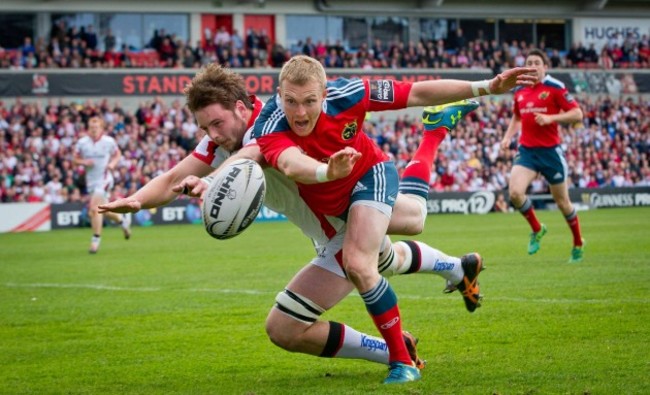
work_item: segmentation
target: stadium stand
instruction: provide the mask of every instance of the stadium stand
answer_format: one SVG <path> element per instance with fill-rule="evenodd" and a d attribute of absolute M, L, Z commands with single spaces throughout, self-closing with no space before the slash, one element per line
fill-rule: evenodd
<path fill-rule="evenodd" d="M 93 114 L 102 114 L 108 126 L 109 134 L 117 140 L 124 155 L 115 172 L 116 185 L 113 198 L 130 195 L 152 178 L 172 167 L 191 151 L 202 135 L 191 115 L 179 100 L 167 104 L 158 97 L 141 103 L 136 111 L 129 111 L 108 101 L 76 103 L 50 101 L 47 105 L 17 101 L 11 107 L 0 102 L 0 201 L 5 202 L 71 202 L 84 200 L 83 169 L 72 166 L 72 150 L 74 141 L 86 132 L 86 120 Z M 584 124 L 563 126 L 563 145 L 567 153 L 572 187 L 596 188 L 606 186 L 650 186 L 650 139 L 650 102 L 643 98 L 583 97 L 581 101 L 585 114 Z M 430 184 L 434 191 L 450 191 L 503 190 L 507 185 L 510 165 L 516 151 L 514 141 L 507 153 L 499 151 L 499 144 L 512 113 L 508 101 L 482 100 L 482 106 L 450 135 L 441 146 Z M 396 162 L 401 171 L 419 143 L 422 126 L 419 119 L 401 114 L 394 121 L 380 117 L 366 121 L 365 130 Z M 533 186 L 533 193 L 548 193 L 544 180 L 539 179 Z"/>
<path fill-rule="evenodd" d="M 406 44 L 393 40 L 387 43 L 377 38 L 371 47 L 362 44 L 360 48 L 353 50 L 338 43 L 327 44 L 322 41 L 313 44 L 309 36 L 288 50 L 280 43 L 271 43 L 267 37 L 257 35 L 253 30 L 245 40 L 250 44 L 243 46 L 238 40 L 220 41 L 216 44 L 209 40 L 194 46 L 175 38 L 175 34 L 167 34 L 163 37 L 153 36 L 147 48 L 133 50 L 124 44 L 119 52 L 111 48 L 104 51 L 93 48 L 88 44 L 91 38 L 79 35 L 76 28 L 68 28 L 62 38 L 54 36 L 49 38 L 39 37 L 33 46 L 29 37 L 25 37 L 23 46 L 0 51 L 0 68 L 15 70 L 51 68 L 194 68 L 213 62 L 236 68 L 253 68 L 280 67 L 288 57 L 301 53 L 317 58 L 328 68 L 362 68 L 366 69 L 391 68 L 491 68 L 496 74 L 503 68 L 515 67 L 522 63 L 531 44 L 521 40 L 505 38 L 500 44 L 495 40 L 480 39 L 465 41 L 460 45 L 457 40 L 449 39 L 412 41 Z M 623 39 L 612 40 L 597 54 L 593 44 L 587 48 L 581 43 L 575 43 L 567 52 L 557 48 L 544 48 L 553 62 L 554 68 L 607 69 L 650 68 L 650 38 L 646 33 L 638 39 L 630 35 Z"/>

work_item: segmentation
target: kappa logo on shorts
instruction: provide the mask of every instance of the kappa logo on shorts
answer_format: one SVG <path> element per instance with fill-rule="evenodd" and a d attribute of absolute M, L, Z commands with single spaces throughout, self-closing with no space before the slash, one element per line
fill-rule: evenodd
<path fill-rule="evenodd" d="M 356 121 L 353 121 L 353 122 L 345 124 L 345 126 L 343 130 L 341 135 L 344 140 L 348 140 L 353 138 L 356 135 L 357 131 L 357 125 Z"/>

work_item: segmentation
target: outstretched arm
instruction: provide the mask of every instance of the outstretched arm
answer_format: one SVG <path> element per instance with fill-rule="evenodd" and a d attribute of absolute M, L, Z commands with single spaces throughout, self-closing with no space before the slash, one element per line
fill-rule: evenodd
<path fill-rule="evenodd" d="M 193 197 L 202 197 L 203 193 L 207 190 L 208 183 L 201 180 L 201 176 L 190 175 L 173 185 L 172 191 L 176 193 L 183 193 Z M 266 163 L 257 144 L 251 144 L 244 147 L 228 158 L 217 168 L 211 172 L 210 176 L 214 176 L 230 163 L 239 159 L 250 159 L 255 161 L 263 167 Z"/>
<path fill-rule="evenodd" d="M 172 187 L 189 175 L 194 175 L 201 177 L 208 175 L 213 168 L 190 154 L 173 168 L 155 178 L 141 188 L 131 196 L 98 206 L 100 213 L 111 212 L 123 213 L 136 212 L 142 209 L 158 207 L 166 204 L 173 200 L 178 196 L 179 192 L 173 191 Z"/>
<path fill-rule="evenodd" d="M 428 106 L 449 103 L 464 99 L 491 94 L 501 94 L 506 93 L 517 86 L 531 86 L 539 81 L 534 68 L 519 67 L 504 71 L 490 80 L 469 82 L 471 81 L 447 79 L 423 81 L 414 83 L 409 96 L 407 104 L 408 107 L 421 106 Z"/>

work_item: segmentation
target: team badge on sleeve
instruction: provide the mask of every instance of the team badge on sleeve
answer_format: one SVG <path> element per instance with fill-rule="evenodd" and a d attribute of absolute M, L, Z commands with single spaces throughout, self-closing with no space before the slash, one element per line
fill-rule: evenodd
<path fill-rule="evenodd" d="M 394 102 L 394 86 L 392 80 L 374 80 L 369 82 L 370 90 L 370 100 L 379 102 L 392 103 Z"/>
<path fill-rule="evenodd" d="M 567 102 L 569 102 L 569 103 L 574 101 L 574 98 L 572 94 L 567 91 L 566 93 L 565 91 L 564 97 Z"/>

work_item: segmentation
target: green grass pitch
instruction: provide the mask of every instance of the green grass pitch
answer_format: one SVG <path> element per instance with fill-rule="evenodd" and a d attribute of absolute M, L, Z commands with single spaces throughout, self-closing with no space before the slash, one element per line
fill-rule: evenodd
<path fill-rule="evenodd" d="M 286 352 L 271 344 L 264 332 L 264 321 L 278 291 L 313 256 L 310 242 L 290 223 L 258 223 L 233 240 L 212 240 L 199 225 L 135 228 L 131 241 L 123 241 L 119 228 L 106 228 L 99 254 L 88 255 L 90 229 L 0 235 L 0 394 L 645 394 L 650 393 L 650 304 L 650 207 L 579 212 L 587 247 L 583 264 L 567 264 L 571 246 L 570 231 L 559 212 L 538 212 L 549 229 L 536 256 L 526 254 L 529 229 L 519 214 L 429 216 L 425 232 L 417 238 L 456 256 L 475 250 L 484 256 L 487 269 L 480 275 L 484 304 L 473 315 L 466 312 L 460 294 L 443 295 L 443 279 L 431 274 L 408 275 L 390 279 L 399 298 L 404 327 L 420 337 L 419 354 L 429 362 L 421 381 L 400 386 L 382 386 L 387 369 L 381 365 L 358 360 L 326 359 Z M 323 317 L 340 321 L 372 334 L 377 334 L 358 295 L 353 294 Z"/>

